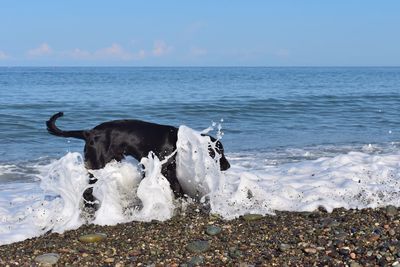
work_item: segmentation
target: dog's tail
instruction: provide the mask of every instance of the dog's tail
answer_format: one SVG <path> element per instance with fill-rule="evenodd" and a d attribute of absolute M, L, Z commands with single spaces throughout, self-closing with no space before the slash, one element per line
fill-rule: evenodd
<path fill-rule="evenodd" d="M 63 112 L 61 112 L 54 114 L 47 122 L 46 120 L 47 129 L 50 134 L 57 136 L 66 137 L 66 138 L 69 137 L 81 139 L 85 140 L 85 132 L 87 131 L 64 131 L 58 128 L 55 124 L 56 120 L 64 115 Z"/>

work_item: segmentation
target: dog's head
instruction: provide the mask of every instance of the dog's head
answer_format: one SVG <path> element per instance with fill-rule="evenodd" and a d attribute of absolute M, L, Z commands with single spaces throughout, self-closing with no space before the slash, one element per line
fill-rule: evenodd
<path fill-rule="evenodd" d="M 213 146 L 209 145 L 208 149 L 209 151 L 209 155 L 213 158 L 215 158 L 215 152 L 219 154 L 220 156 L 219 162 L 220 164 L 220 170 L 223 171 L 224 171 L 230 168 L 230 164 L 226 158 L 224 154 L 224 149 L 222 143 L 218 140 L 211 136 L 209 136 L 211 140 L 215 145 Z"/>

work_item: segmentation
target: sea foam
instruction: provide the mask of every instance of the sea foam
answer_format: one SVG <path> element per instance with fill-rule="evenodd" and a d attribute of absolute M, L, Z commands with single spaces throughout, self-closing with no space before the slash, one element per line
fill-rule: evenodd
<path fill-rule="evenodd" d="M 400 206 L 400 154 L 396 152 L 384 153 L 366 150 L 362 152 L 348 152 L 334 156 L 299 160 L 295 162 L 276 164 L 266 164 L 267 159 L 260 158 L 260 154 L 230 157 L 231 168 L 223 173 L 219 169 L 218 157 L 213 159 L 208 155 L 209 138 L 185 126 L 180 126 L 176 154 L 178 178 L 185 192 L 191 197 L 210 206 L 211 212 L 219 214 L 226 219 L 232 219 L 247 213 L 272 214 L 277 210 L 298 211 L 312 211 L 322 206 L 330 212 L 335 208 L 372 208 L 390 205 Z M 6 244 L 41 235 L 49 231 L 62 233 L 67 230 L 75 229 L 86 223 L 82 214 L 82 194 L 89 186 L 89 177 L 80 153 L 68 153 L 58 160 L 44 166 L 37 166 L 39 182 L 4 184 L 0 198 L 0 244 Z M 132 221 L 168 220 L 177 212 L 180 202 L 175 199 L 166 179 L 161 173 L 162 162 L 152 153 L 139 162 L 130 157 L 120 162 L 112 161 L 101 170 L 91 171 L 98 180 L 94 185 L 93 194 L 101 204 L 91 223 L 102 225 L 110 225 Z M 307 159 L 309 154 L 303 153 Z"/>

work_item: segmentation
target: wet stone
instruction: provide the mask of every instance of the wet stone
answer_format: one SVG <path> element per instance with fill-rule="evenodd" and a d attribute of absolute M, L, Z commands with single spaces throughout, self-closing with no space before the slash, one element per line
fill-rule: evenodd
<path fill-rule="evenodd" d="M 204 258 L 201 256 L 195 256 L 193 257 L 192 257 L 188 263 L 189 266 L 193 266 L 202 265 L 204 261 Z"/>
<path fill-rule="evenodd" d="M 211 236 L 214 236 L 219 234 L 222 230 L 220 227 L 212 225 L 208 225 L 210 226 L 207 226 L 206 231 L 207 234 Z"/>
<path fill-rule="evenodd" d="M 361 267 L 361 265 L 359 263 L 355 262 L 351 262 L 350 265 L 350 267 Z"/>
<path fill-rule="evenodd" d="M 375 241 L 379 240 L 380 236 L 376 234 L 372 234 L 369 238 L 368 240 L 371 242 L 375 242 Z"/>
<path fill-rule="evenodd" d="M 231 247 L 230 249 L 229 247 L 229 256 L 234 259 L 237 258 L 238 258 L 242 256 L 242 252 L 236 248 L 235 247 Z"/>
<path fill-rule="evenodd" d="M 303 251 L 307 254 L 313 254 L 317 253 L 317 250 L 314 248 L 304 248 Z"/>
<path fill-rule="evenodd" d="M 349 256 L 350 254 L 350 250 L 346 248 L 343 248 L 339 249 L 339 254 L 343 256 Z"/>
<path fill-rule="evenodd" d="M 79 241 L 86 243 L 92 243 L 99 242 L 103 240 L 107 237 L 107 235 L 102 233 L 94 233 L 96 234 L 91 234 L 83 235 L 79 237 Z"/>
<path fill-rule="evenodd" d="M 109 263 L 113 263 L 115 261 L 114 258 L 108 258 L 104 260 L 104 262 Z"/>
<path fill-rule="evenodd" d="M 255 221 L 260 219 L 264 217 L 263 215 L 259 214 L 245 214 L 244 216 L 243 214 L 243 219 L 246 221 Z"/>
<path fill-rule="evenodd" d="M 196 253 L 200 253 L 205 252 L 210 249 L 210 245 L 208 241 L 200 240 L 197 240 L 193 241 L 186 246 L 186 248 L 189 252 Z"/>
<path fill-rule="evenodd" d="M 60 257 L 59 254 L 53 253 L 48 253 L 40 255 L 35 258 L 35 262 L 36 262 L 44 266 L 49 266 L 53 265 L 57 263 Z"/>
<path fill-rule="evenodd" d="M 386 207 L 386 214 L 389 216 L 394 216 L 398 214 L 398 211 L 396 207 L 391 205 L 390 205 Z"/>
<path fill-rule="evenodd" d="M 395 236 L 396 233 L 394 229 L 390 229 L 388 233 L 389 233 L 390 236 Z"/>
<path fill-rule="evenodd" d="M 279 245 L 279 250 L 282 252 L 286 251 L 290 249 L 290 245 L 288 244 L 283 243 Z"/>

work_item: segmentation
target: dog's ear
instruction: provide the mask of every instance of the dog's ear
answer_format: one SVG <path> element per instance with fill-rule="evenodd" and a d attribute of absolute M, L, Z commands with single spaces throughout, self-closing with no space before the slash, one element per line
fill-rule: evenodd
<path fill-rule="evenodd" d="M 224 171 L 230 168 L 230 164 L 226 158 L 224 154 L 224 149 L 222 144 L 218 139 L 215 144 L 215 148 L 216 152 L 220 155 L 220 161 L 219 159 L 220 165 L 221 172 L 222 171 Z"/>
<path fill-rule="evenodd" d="M 224 154 L 224 148 L 221 142 L 215 138 L 211 136 L 209 136 L 209 137 L 212 143 L 214 143 L 214 145 L 209 144 L 208 149 L 210 157 L 215 158 L 216 154 L 214 153 L 218 153 L 220 155 L 219 160 L 221 172 L 230 168 L 230 164 L 226 158 Z M 201 136 L 208 136 L 208 135 L 201 134 L 203 135 Z"/>

